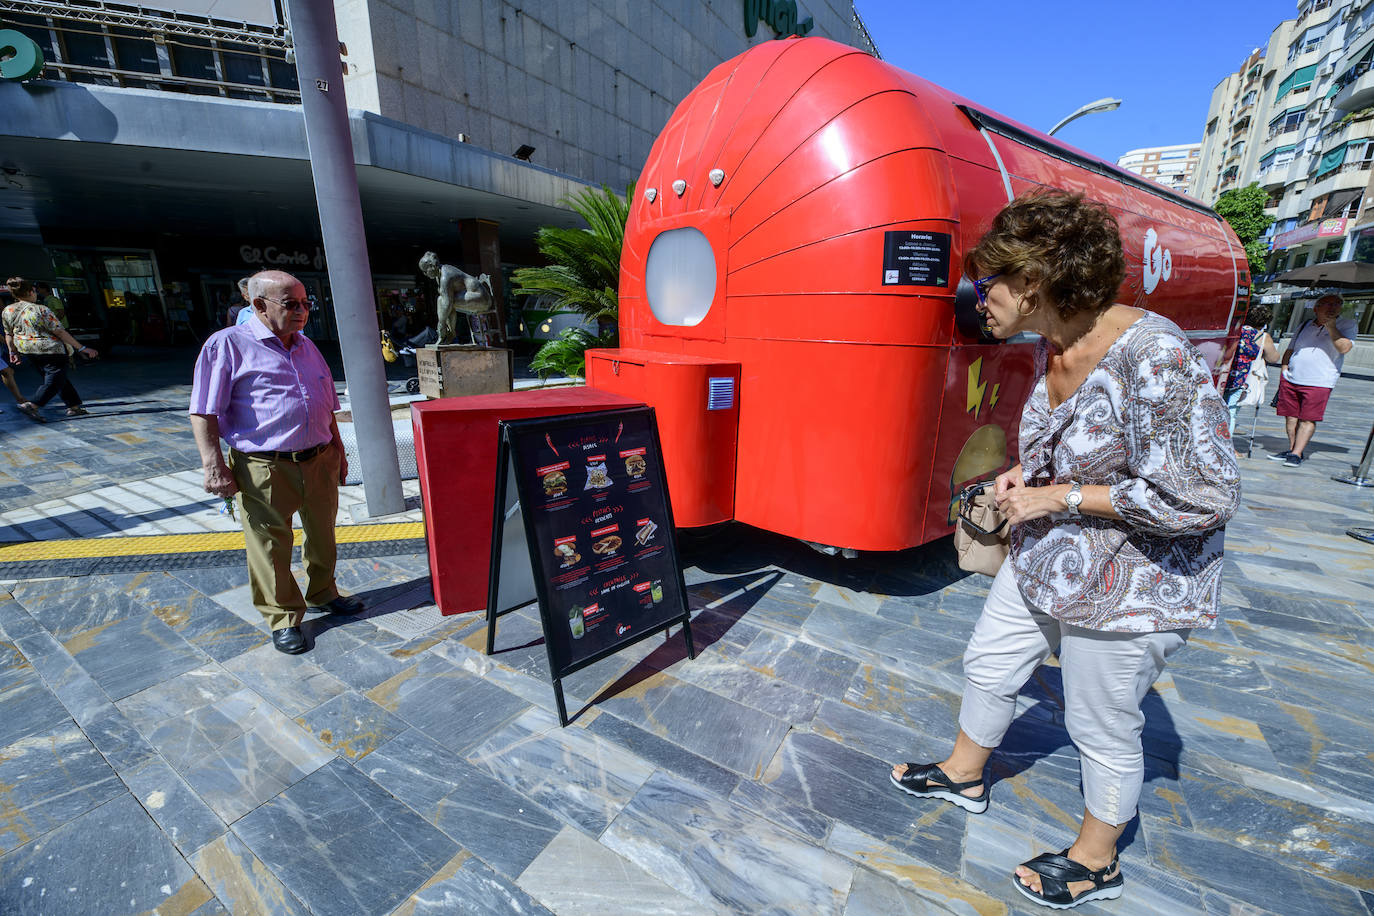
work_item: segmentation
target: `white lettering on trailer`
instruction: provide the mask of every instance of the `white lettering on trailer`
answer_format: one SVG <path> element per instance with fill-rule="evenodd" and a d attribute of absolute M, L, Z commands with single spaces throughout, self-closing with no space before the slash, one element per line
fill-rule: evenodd
<path fill-rule="evenodd" d="M 1162 247 L 1159 243 L 1158 236 L 1154 228 L 1149 228 L 1146 233 L 1144 239 L 1143 275 L 1145 294 L 1151 294 L 1161 280 L 1168 280 L 1172 273 L 1172 258 L 1170 250 Z"/>

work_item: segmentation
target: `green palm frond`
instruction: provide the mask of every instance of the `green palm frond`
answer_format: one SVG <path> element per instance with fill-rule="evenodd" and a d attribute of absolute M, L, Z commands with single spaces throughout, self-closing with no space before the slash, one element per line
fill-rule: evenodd
<path fill-rule="evenodd" d="M 587 224 L 588 228 L 542 227 L 536 235 L 537 246 L 548 262 L 548 266 L 518 269 L 513 274 L 516 295 L 546 295 L 552 297 L 560 308 L 576 312 L 589 320 L 614 319 L 618 317 L 618 296 L 619 266 L 628 211 L 628 198 L 633 192 L 633 184 L 622 197 L 604 185 L 599 189 L 585 189 L 564 200 Z"/>
<path fill-rule="evenodd" d="M 543 379 L 553 376 L 572 377 L 585 376 L 585 351 L 590 348 L 615 344 L 612 338 L 599 338 L 580 326 L 563 329 L 555 339 L 547 341 L 531 359 L 529 367 Z"/>
<path fill-rule="evenodd" d="M 587 228 L 542 227 L 536 234 L 537 247 L 549 263 L 545 266 L 522 268 L 513 272 L 514 294 L 522 296 L 548 296 L 560 310 L 571 311 L 594 323 L 612 323 L 618 320 L 618 297 L 619 267 L 633 184 L 622 197 L 604 185 L 599 189 L 587 188 L 563 200 L 587 223 Z M 584 374 L 584 351 L 591 346 L 616 346 L 617 333 L 613 330 L 601 338 L 584 329 L 575 328 L 562 331 L 557 338 L 544 343 L 529 365 L 544 378 L 552 374 L 571 376 Z"/>

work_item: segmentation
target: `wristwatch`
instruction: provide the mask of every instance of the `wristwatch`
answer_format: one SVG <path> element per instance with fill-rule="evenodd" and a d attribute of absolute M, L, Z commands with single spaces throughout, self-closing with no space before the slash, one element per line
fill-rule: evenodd
<path fill-rule="evenodd" d="M 1081 483 L 1076 481 L 1072 483 L 1069 491 L 1064 497 L 1068 512 L 1072 516 L 1080 516 L 1080 507 L 1083 497 Z"/>

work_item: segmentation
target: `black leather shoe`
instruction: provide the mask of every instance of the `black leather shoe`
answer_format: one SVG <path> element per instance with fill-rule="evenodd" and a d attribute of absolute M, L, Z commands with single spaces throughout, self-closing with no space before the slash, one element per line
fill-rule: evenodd
<path fill-rule="evenodd" d="M 359 613 L 365 609 L 365 605 L 361 600 L 351 596 L 340 595 L 322 605 L 315 606 L 311 609 L 341 615 L 351 615 Z"/>
<path fill-rule="evenodd" d="M 301 654 L 307 650 L 306 642 L 298 626 L 291 626 L 273 631 L 273 645 L 278 651 L 288 654 Z"/>

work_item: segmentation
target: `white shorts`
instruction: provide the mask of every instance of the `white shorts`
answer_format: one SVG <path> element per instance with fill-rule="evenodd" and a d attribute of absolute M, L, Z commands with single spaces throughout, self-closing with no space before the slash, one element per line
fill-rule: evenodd
<path fill-rule="evenodd" d="M 1065 697 L 1065 724 L 1080 753 L 1086 810 L 1110 826 L 1124 824 L 1134 816 L 1143 781 L 1144 763 L 1140 737 L 1145 721 L 1139 705 L 1163 669 L 1167 658 L 1186 643 L 1190 629 L 1145 633 L 1124 633 L 1090 630 L 1063 623 L 1028 604 L 1016 584 L 1010 563 L 1005 563 L 996 576 L 964 656 L 965 689 L 959 719 L 961 731 L 982 747 L 998 747 L 1014 717 L 1017 693 L 1038 666 L 1058 647 Z"/>

